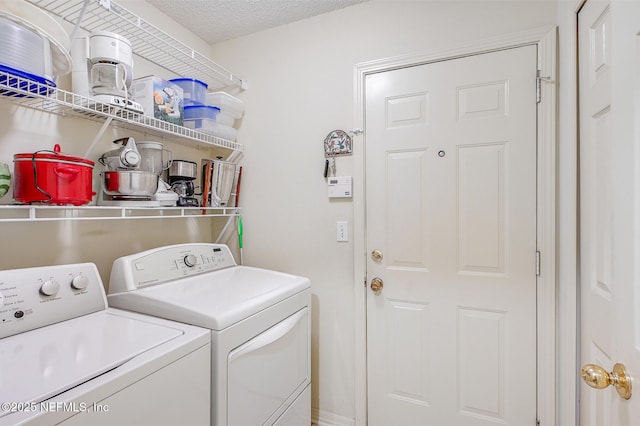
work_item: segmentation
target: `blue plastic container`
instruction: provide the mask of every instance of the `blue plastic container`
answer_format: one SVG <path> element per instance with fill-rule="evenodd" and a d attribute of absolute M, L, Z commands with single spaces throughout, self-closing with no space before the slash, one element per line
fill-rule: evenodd
<path fill-rule="evenodd" d="M 206 101 L 206 96 L 208 85 L 200 80 L 189 78 L 178 78 L 176 79 L 168 80 L 182 88 L 184 93 L 184 106 L 193 105 L 205 105 Z"/>
<path fill-rule="evenodd" d="M 208 119 L 215 120 L 220 111 L 220 108 L 214 106 L 204 105 L 189 105 L 184 107 L 184 119 L 187 120 L 204 119 Z"/>

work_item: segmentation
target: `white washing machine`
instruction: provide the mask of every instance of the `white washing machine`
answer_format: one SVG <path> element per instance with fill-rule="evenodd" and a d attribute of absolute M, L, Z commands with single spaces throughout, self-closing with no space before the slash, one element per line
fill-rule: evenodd
<path fill-rule="evenodd" d="M 110 306 L 122 308 L 211 329 L 212 349 L 211 382 L 212 386 L 212 424 L 219 426 L 296 425 L 311 425 L 310 376 L 310 311 L 311 307 L 310 282 L 305 278 L 269 270 L 237 265 L 227 246 L 218 244 L 184 244 L 158 248 L 117 259 L 112 268 L 108 300 Z"/>
<path fill-rule="evenodd" d="M 207 425 L 210 421 L 210 345 L 209 330 L 108 307 L 104 287 L 94 263 L 73 264 L 0 271 L 0 425 L 34 424 L 41 425 Z"/>

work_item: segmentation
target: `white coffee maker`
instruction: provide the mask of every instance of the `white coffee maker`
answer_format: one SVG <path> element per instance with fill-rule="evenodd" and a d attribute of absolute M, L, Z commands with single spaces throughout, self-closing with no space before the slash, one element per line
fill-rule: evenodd
<path fill-rule="evenodd" d="M 130 42 L 124 37 L 118 34 L 106 31 L 94 31 L 88 36 L 76 38 L 73 43 L 71 52 L 73 61 L 72 80 L 72 89 L 74 93 L 96 100 L 103 103 L 121 107 L 142 113 L 142 106 L 130 99 L 130 89 L 133 76 L 133 54 Z"/>

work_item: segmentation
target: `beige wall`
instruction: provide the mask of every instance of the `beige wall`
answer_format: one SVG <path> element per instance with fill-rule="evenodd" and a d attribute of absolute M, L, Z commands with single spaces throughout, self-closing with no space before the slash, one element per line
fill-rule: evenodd
<path fill-rule="evenodd" d="M 248 79 L 248 90 L 237 95 L 245 101 L 246 111 L 238 138 L 245 144 L 243 179 L 245 263 L 286 271 L 310 277 L 313 291 L 313 406 L 320 418 L 338 424 L 350 424 L 355 417 L 354 291 L 362 278 L 353 276 L 354 242 L 335 242 L 336 221 L 347 220 L 353 229 L 353 206 L 350 200 L 328 200 L 326 193 L 326 182 L 323 176 L 323 141 L 328 132 L 334 129 L 352 130 L 354 121 L 354 65 L 362 62 L 444 48 L 480 39 L 556 24 L 556 3 L 549 1 L 373 1 L 366 3 L 216 45 L 212 49 L 213 58 Z M 354 171 L 353 159 L 349 157 L 337 160 L 338 175 L 352 175 Z M 363 137 L 354 137 L 355 149 L 362 149 Z"/>

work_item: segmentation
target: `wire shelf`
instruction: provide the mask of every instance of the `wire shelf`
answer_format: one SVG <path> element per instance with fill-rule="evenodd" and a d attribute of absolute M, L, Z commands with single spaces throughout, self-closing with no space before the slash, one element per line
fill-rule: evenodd
<path fill-rule="evenodd" d="M 23 222 L 44 221 L 48 222 L 71 221 L 104 220 L 118 220 L 127 219 L 131 220 L 144 219 L 197 218 L 235 217 L 239 216 L 241 209 L 236 207 L 163 207 L 97 206 L 66 206 L 44 205 L 0 205 L 0 223 L 9 222 Z"/>
<path fill-rule="evenodd" d="M 135 54 L 179 76 L 184 76 L 201 80 L 209 85 L 209 90 L 214 90 L 229 86 L 245 87 L 246 82 L 229 71 L 153 25 L 111 0 L 28 0 L 35 5 L 75 25 L 82 15 L 82 20 L 80 27 L 89 32 L 101 30 L 115 32 L 127 38 L 131 43 Z M 82 11 L 85 1 L 88 3 L 83 16 Z"/>
<path fill-rule="evenodd" d="M 63 116 L 76 116 L 95 121 L 102 122 L 110 118 L 115 125 L 131 130 L 137 131 L 161 138 L 172 137 L 172 141 L 199 147 L 222 148 L 238 152 L 243 152 L 243 145 L 239 143 L 220 138 L 201 132 L 151 117 L 117 106 L 104 103 L 44 84 L 0 71 L 0 97 L 30 108 Z"/>

